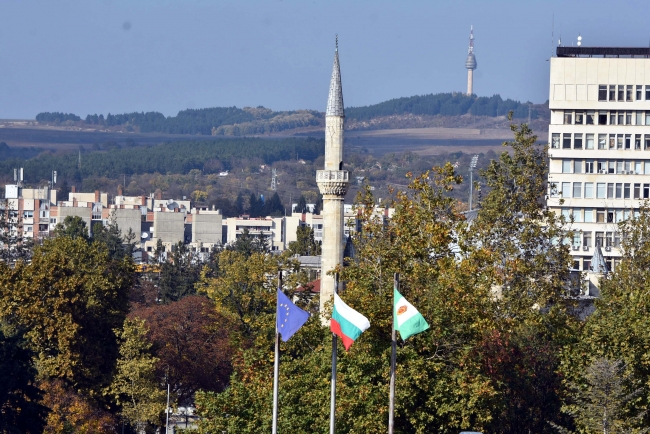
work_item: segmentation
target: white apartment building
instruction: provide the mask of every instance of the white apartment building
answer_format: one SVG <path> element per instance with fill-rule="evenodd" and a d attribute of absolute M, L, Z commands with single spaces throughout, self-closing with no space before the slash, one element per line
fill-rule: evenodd
<path fill-rule="evenodd" d="M 548 203 L 556 212 L 573 219 L 573 227 L 577 230 L 571 245 L 575 269 L 589 271 L 596 246 L 600 246 L 609 270 L 614 270 L 621 255 L 619 250 L 620 242 L 617 223 L 638 214 L 639 205 L 650 196 L 650 48 L 576 47 L 557 47 L 557 57 L 550 58 L 550 86 L 549 103 L 551 118 L 549 130 L 550 148 L 549 182 L 557 187 L 557 194 L 550 193 Z"/>

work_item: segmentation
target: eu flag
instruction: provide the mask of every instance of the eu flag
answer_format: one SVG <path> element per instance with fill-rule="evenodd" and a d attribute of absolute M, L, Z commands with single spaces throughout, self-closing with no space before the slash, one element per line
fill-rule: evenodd
<path fill-rule="evenodd" d="M 277 295 L 276 328 L 285 343 L 295 332 L 297 332 L 309 318 L 309 313 L 295 306 L 287 296 L 280 290 L 278 290 Z"/>

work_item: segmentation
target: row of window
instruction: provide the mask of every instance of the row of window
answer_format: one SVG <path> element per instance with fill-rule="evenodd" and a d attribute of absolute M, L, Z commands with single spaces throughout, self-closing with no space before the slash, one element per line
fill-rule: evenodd
<path fill-rule="evenodd" d="M 579 159 L 562 159 L 562 173 L 573 173 L 580 174 L 584 173 L 589 174 L 593 173 L 606 174 L 650 174 L 650 160 L 608 160 L 598 159 L 600 160 L 590 159 L 585 160 Z"/>
<path fill-rule="evenodd" d="M 569 182 L 562 182 L 554 185 L 551 192 L 551 197 L 558 197 L 558 193 L 562 198 L 609 199 L 650 199 L 650 184 L 630 183 L 617 183 Z"/>
<path fill-rule="evenodd" d="M 571 221 L 578 223 L 619 223 L 629 219 L 632 217 L 638 217 L 639 213 L 638 209 L 634 210 L 630 209 L 598 208 L 562 208 L 561 212 L 566 221 Z"/>
<path fill-rule="evenodd" d="M 591 262 L 592 256 L 585 257 L 579 258 L 574 257 L 574 261 L 573 268 L 574 270 L 591 271 Z M 607 267 L 607 271 L 611 272 L 614 271 L 619 264 L 621 259 L 609 257 L 604 257 Z M 583 266 L 580 268 L 581 262 Z"/>
<path fill-rule="evenodd" d="M 644 85 L 599 85 L 598 96 L 598 101 L 623 101 L 630 102 L 636 100 L 644 100 Z M 645 100 L 650 100 L 650 85 L 645 85 Z"/>
<path fill-rule="evenodd" d="M 572 244 L 573 246 L 592 247 L 592 235 L 595 235 L 593 247 L 612 247 L 619 248 L 621 239 L 619 232 L 597 232 L 593 233 L 590 231 L 579 233 L 575 233 Z"/>
<path fill-rule="evenodd" d="M 568 125 L 636 125 L 650 125 L 650 111 L 611 111 L 602 110 L 598 111 L 563 111 L 563 124 Z"/>
<path fill-rule="evenodd" d="M 650 150 L 650 134 L 634 134 L 605 134 L 561 133 L 552 133 L 551 140 L 551 149 L 581 149 L 591 150 L 596 149 L 595 146 L 600 150 Z"/>

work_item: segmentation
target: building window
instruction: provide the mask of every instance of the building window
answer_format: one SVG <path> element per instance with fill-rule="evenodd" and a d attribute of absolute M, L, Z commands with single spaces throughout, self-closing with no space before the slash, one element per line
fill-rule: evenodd
<path fill-rule="evenodd" d="M 597 183 L 597 198 L 602 198 L 602 199 L 606 198 L 606 184 L 604 183 Z"/>
<path fill-rule="evenodd" d="M 596 232 L 595 241 L 595 245 L 598 247 L 603 247 L 604 233 L 602 232 Z"/>
<path fill-rule="evenodd" d="M 595 113 L 594 111 L 587 111 L 586 120 L 586 124 L 589 125 L 594 125 L 594 121 Z"/>
<path fill-rule="evenodd" d="M 563 149 L 571 149 L 571 134 L 569 133 L 564 133 L 563 136 Z"/>
<path fill-rule="evenodd" d="M 616 113 L 618 112 L 612 111 L 610 112 L 609 113 L 609 124 L 611 125 L 615 125 L 616 123 Z"/>
<path fill-rule="evenodd" d="M 588 223 L 592 223 L 593 221 L 593 210 L 591 209 L 585 209 L 584 212 L 584 222 Z"/>
<path fill-rule="evenodd" d="M 598 101 L 607 101 L 607 85 L 599 85 L 598 92 Z"/>
<path fill-rule="evenodd" d="M 617 161 L 616 164 L 616 172 L 617 174 L 621 174 L 623 171 L 623 161 Z"/>
<path fill-rule="evenodd" d="M 624 94 L 625 90 L 625 86 L 623 85 L 618 85 L 618 89 L 617 98 L 618 101 L 625 101 L 624 97 L 626 96 Z"/>
<path fill-rule="evenodd" d="M 614 236 L 613 245 L 618 248 L 620 245 L 620 235 L 618 232 L 614 232 Z"/>
<path fill-rule="evenodd" d="M 583 232 L 583 245 L 589 247 L 591 247 L 591 241 L 592 235 L 591 231 L 587 232 Z"/>
<path fill-rule="evenodd" d="M 573 185 L 573 197 L 576 198 L 581 198 L 582 196 L 582 183 L 580 182 L 574 182 Z"/>
<path fill-rule="evenodd" d="M 605 150 L 607 147 L 607 135 L 605 134 L 599 134 L 598 137 L 598 149 L 603 150 Z"/>
<path fill-rule="evenodd" d="M 650 197 L 650 184 L 643 184 L 643 199 L 649 199 Z"/>
<path fill-rule="evenodd" d="M 627 85 L 626 88 L 626 101 L 631 102 L 629 101 L 633 101 L 633 86 L 631 85 Z"/>
<path fill-rule="evenodd" d="M 564 114 L 564 124 L 572 124 L 572 112 L 568 111 L 565 111 Z"/>
<path fill-rule="evenodd" d="M 562 182 L 562 189 L 561 193 L 564 198 L 570 198 L 571 196 L 571 183 L 569 182 Z"/>
<path fill-rule="evenodd" d="M 637 160 L 637 161 L 634 162 L 634 173 L 637 174 L 643 174 L 643 171 L 642 162 Z"/>
<path fill-rule="evenodd" d="M 646 150 L 650 150 L 650 135 L 644 135 L 644 149 Z"/>
<path fill-rule="evenodd" d="M 23 214 L 23 218 L 33 218 L 33 211 L 24 211 Z"/>
<path fill-rule="evenodd" d="M 552 136 L 551 147 L 555 149 L 559 149 L 560 147 L 560 134 L 558 133 L 553 133 Z"/>
<path fill-rule="evenodd" d="M 635 199 L 641 199 L 641 184 L 636 183 L 634 184 L 633 197 Z"/>
<path fill-rule="evenodd" d="M 575 124 L 580 125 L 584 124 L 584 112 L 576 112 L 575 115 Z"/>
<path fill-rule="evenodd" d="M 617 149 L 623 149 L 624 140 L 624 136 L 620 134 L 617 137 Z"/>
<path fill-rule="evenodd" d="M 616 188 L 616 194 L 615 198 L 617 199 L 621 199 L 622 197 L 622 192 L 623 190 L 622 185 L 621 183 L 617 183 L 615 184 Z M 612 198 L 609 194 L 608 194 L 608 198 Z"/>
<path fill-rule="evenodd" d="M 639 111 L 635 112 L 635 124 L 638 125 L 642 125 L 643 123 L 643 112 Z"/>
<path fill-rule="evenodd" d="M 618 112 L 617 113 L 617 125 L 623 125 L 625 124 L 624 120 L 625 116 L 625 112 L 620 111 Z"/>
<path fill-rule="evenodd" d="M 617 209 L 616 212 L 616 221 L 618 222 L 622 222 L 623 220 L 623 210 L 621 209 Z"/>
<path fill-rule="evenodd" d="M 574 149 L 582 149 L 583 145 L 582 143 L 583 139 L 583 134 L 574 134 Z"/>
<path fill-rule="evenodd" d="M 643 86 L 641 85 L 636 85 L 636 100 L 640 101 L 640 100 L 644 99 L 642 97 Z"/>
<path fill-rule="evenodd" d="M 589 199 L 593 198 L 593 183 L 590 182 L 586 182 L 584 188 L 584 198 L 588 198 Z"/>
<path fill-rule="evenodd" d="M 586 137 L 586 144 L 585 149 L 594 149 L 594 134 L 587 134 Z"/>
<path fill-rule="evenodd" d="M 635 150 L 641 150 L 641 136 L 640 134 L 636 134 L 635 137 Z"/>
<path fill-rule="evenodd" d="M 609 161 L 608 164 L 608 173 L 610 174 L 614 174 L 615 172 L 615 161 Z"/>
<path fill-rule="evenodd" d="M 582 170 L 582 160 L 575 160 L 574 163 L 574 168 L 573 173 L 583 173 Z"/>
<path fill-rule="evenodd" d="M 609 85 L 609 101 L 616 101 L 616 86 L 614 85 Z"/>
<path fill-rule="evenodd" d="M 593 160 L 587 160 L 585 163 L 585 173 L 594 173 L 594 164 Z"/>
<path fill-rule="evenodd" d="M 645 114 L 645 125 L 650 125 L 650 111 L 646 111 Z"/>
<path fill-rule="evenodd" d="M 32 232 L 33 230 L 33 226 L 29 225 L 26 225 L 25 228 L 25 232 Z"/>
<path fill-rule="evenodd" d="M 571 160 L 562 160 L 562 173 L 571 173 Z"/>
<path fill-rule="evenodd" d="M 612 247 L 613 241 L 613 236 L 612 232 L 605 232 L 605 246 L 608 247 Z"/>
<path fill-rule="evenodd" d="M 623 190 L 624 193 L 623 198 L 626 199 L 630 199 L 631 197 L 631 184 L 629 183 L 625 183 L 624 186 Z"/>
<path fill-rule="evenodd" d="M 611 209 L 608 209 L 606 213 L 608 223 L 614 223 L 616 222 L 615 217 L 615 211 Z"/>

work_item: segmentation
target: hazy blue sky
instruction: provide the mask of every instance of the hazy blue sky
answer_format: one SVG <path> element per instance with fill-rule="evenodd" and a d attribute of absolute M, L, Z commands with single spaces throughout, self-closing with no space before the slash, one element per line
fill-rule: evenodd
<path fill-rule="evenodd" d="M 548 59 L 552 51 L 551 36 L 553 13 L 556 42 L 559 37 L 569 46 L 581 32 L 585 45 L 646 46 L 650 43 L 650 9 L 647 1 L 504 1 L 322 1 L 292 0 L 240 1 L 102 0 L 55 1 L 0 0 L 0 118 L 33 118 L 39 111 L 64 111 L 78 114 L 141 111 L 159 111 L 172 116 L 182 109 L 221 106 L 264 106 L 278 110 L 305 108 L 324 110 L 333 55 L 335 33 L 339 34 L 345 106 L 368 105 L 400 96 L 466 90 L 465 60 L 470 23 L 474 25 L 477 63 L 474 90 L 479 95 L 499 94 L 516 99 L 542 102 L 548 99 Z"/>

